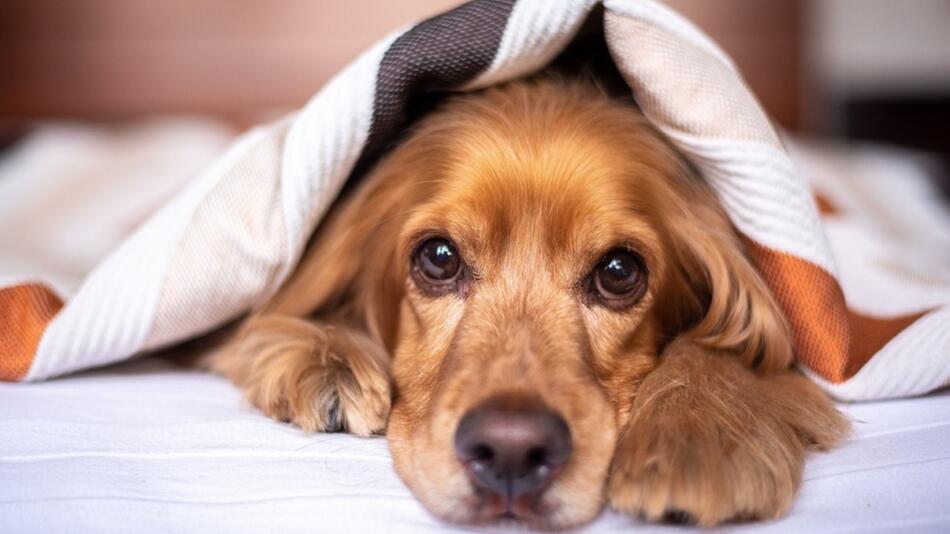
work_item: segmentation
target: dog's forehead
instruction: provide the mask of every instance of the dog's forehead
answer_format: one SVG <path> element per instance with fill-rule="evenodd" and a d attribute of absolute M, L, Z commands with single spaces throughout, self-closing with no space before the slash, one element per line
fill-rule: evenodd
<path fill-rule="evenodd" d="M 436 149 L 428 151 L 431 172 L 421 178 L 424 182 L 440 184 L 418 212 L 417 227 L 443 228 L 468 249 L 498 253 L 518 242 L 537 251 L 574 259 L 580 254 L 593 254 L 631 238 L 633 242 L 656 219 L 656 192 L 665 188 L 679 163 L 659 134 L 634 107 L 596 93 L 571 91 L 539 91 L 534 99 L 519 94 L 517 88 L 508 88 L 477 99 L 463 100 L 419 133 L 418 145 Z"/>
<path fill-rule="evenodd" d="M 629 154 L 618 154 L 594 138 L 552 136 L 529 146 L 519 146 L 516 140 L 500 136 L 471 151 L 448 170 L 441 193 L 433 200 L 432 207 L 445 216 L 445 223 L 453 235 L 474 246 L 486 247 L 499 254 L 517 244 L 570 258 L 603 249 L 618 241 L 636 234 L 647 224 L 647 215 L 639 209 L 643 188 L 648 186 L 628 164 Z"/>

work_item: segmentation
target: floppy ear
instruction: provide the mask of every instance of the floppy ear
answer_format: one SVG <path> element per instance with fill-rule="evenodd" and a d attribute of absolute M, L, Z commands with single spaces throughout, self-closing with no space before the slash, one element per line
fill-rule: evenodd
<path fill-rule="evenodd" d="M 245 391 L 248 400 L 272 418 L 292 422 L 308 431 L 346 431 L 365 436 L 384 431 L 391 406 L 390 358 L 406 266 L 397 256 L 397 236 L 406 207 L 411 200 L 408 183 L 400 173 L 409 168 L 393 159 L 380 164 L 357 191 L 337 203 L 328 219 L 320 226 L 295 272 L 271 300 L 227 334 L 226 341 L 202 355 L 198 363 L 226 376 Z"/>
<path fill-rule="evenodd" d="M 695 187 L 686 193 L 684 210 L 677 210 L 680 215 L 672 220 L 669 229 L 674 238 L 673 248 L 674 264 L 672 284 L 676 330 L 706 348 L 735 354 L 748 365 L 765 371 L 789 368 L 793 358 L 791 338 L 786 318 L 760 275 L 746 255 L 737 234 L 711 191 L 704 187 Z"/>
<path fill-rule="evenodd" d="M 331 212 L 315 233 L 294 273 L 259 313 L 317 319 L 337 323 L 361 330 L 388 349 L 392 347 L 407 268 L 406 262 L 397 257 L 398 235 L 403 221 L 420 193 L 411 186 L 412 180 L 403 175 L 411 168 L 408 156 L 397 151 L 393 156 L 380 162 L 356 191 L 337 201 Z"/>

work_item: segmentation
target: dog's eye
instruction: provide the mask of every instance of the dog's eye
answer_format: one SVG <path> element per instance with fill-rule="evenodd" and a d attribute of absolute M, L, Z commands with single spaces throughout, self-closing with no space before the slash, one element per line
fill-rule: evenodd
<path fill-rule="evenodd" d="M 647 272 L 642 258 L 633 252 L 623 249 L 616 249 L 607 253 L 598 264 L 593 275 L 594 287 L 604 303 L 611 307 L 623 307 L 631 305 L 641 298 L 646 288 Z"/>
<path fill-rule="evenodd" d="M 414 256 L 415 269 L 427 282 L 437 284 L 445 284 L 454 280 L 461 270 L 462 263 L 456 247 L 446 238 L 437 237 L 428 239 L 419 246 Z"/>

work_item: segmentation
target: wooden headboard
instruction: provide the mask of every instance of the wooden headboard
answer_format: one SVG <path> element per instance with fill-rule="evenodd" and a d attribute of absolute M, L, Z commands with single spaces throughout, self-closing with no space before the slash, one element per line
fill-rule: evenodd
<path fill-rule="evenodd" d="M 197 112 L 248 120 L 267 110 L 299 107 L 325 81 L 363 49 L 393 29 L 460 3 L 448 0 L 2 0 L 0 10 L 0 118 L 69 117 L 112 119 L 167 112 Z M 670 0 L 671 5 L 688 15 L 723 45 L 744 72 L 750 84 L 773 115 L 784 125 L 794 127 L 800 123 L 802 78 L 800 65 L 802 0 Z"/>

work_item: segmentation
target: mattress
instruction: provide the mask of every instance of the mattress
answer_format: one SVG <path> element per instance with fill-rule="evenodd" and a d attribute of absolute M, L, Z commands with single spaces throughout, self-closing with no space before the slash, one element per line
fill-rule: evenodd
<path fill-rule="evenodd" d="M 262 416 L 242 401 L 239 391 L 220 377 L 175 366 L 162 358 L 147 359 L 38 384 L 0 384 L 0 532 L 263 532 L 443 532 L 449 528 L 428 514 L 395 475 L 384 438 L 363 439 L 343 434 L 309 434 Z M 810 456 L 800 494 L 788 517 L 775 522 L 722 527 L 721 531 L 788 532 L 950 532 L 950 390 L 924 397 L 840 406 L 855 424 L 852 439 L 834 451 Z M 582 532 L 631 530 L 644 532 L 681 530 L 685 527 L 649 525 L 608 511 Z"/>

